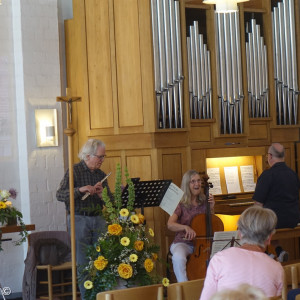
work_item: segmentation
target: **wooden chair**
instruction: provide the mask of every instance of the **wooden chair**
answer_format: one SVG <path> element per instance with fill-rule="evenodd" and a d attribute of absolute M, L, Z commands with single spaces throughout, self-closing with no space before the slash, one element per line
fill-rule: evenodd
<path fill-rule="evenodd" d="M 198 279 L 194 280 L 171 284 L 167 287 L 167 290 L 168 300 L 199 300 L 203 287 L 204 283 L 204 279 Z"/>
<path fill-rule="evenodd" d="M 291 264 L 285 265 L 283 266 L 285 274 L 284 284 L 283 286 L 282 295 L 282 299 L 285 300 L 287 299 L 287 294 L 290 289 L 292 289 L 299 288 L 300 280 L 300 263 L 294 263 L 296 264 Z"/>
<path fill-rule="evenodd" d="M 155 285 L 145 286 L 133 288 L 129 288 L 120 290 L 105 291 L 105 292 L 98 293 L 96 299 L 99 300 L 132 300 L 136 299 L 147 300 L 163 300 L 163 288 L 162 284 L 157 284 Z"/>
<path fill-rule="evenodd" d="M 25 263 L 25 273 L 26 271 L 26 261 L 31 262 L 35 260 L 37 264 L 35 266 L 36 270 L 37 292 L 37 298 L 42 299 L 48 299 L 52 300 L 56 297 L 63 297 L 72 295 L 72 280 L 71 271 L 72 269 L 70 247 L 71 247 L 70 235 L 65 231 L 44 231 L 32 233 L 28 236 L 29 249 Z M 49 264 L 50 260 L 58 261 L 53 265 Z M 39 255 L 44 251 L 43 258 Z M 58 258 L 54 258 L 56 254 Z M 44 261 L 43 264 L 39 262 Z M 57 280 L 53 280 L 54 277 Z"/>

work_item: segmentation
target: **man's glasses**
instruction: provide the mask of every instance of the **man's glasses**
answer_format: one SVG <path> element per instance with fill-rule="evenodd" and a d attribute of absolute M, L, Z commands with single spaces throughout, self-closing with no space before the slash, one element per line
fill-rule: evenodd
<path fill-rule="evenodd" d="M 196 179 L 198 180 L 191 180 L 190 183 L 193 184 L 197 184 L 195 183 L 201 184 L 201 179 Z"/>
<path fill-rule="evenodd" d="M 106 156 L 107 155 L 95 155 L 95 154 L 92 156 L 96 157 L 100 160 L 104 160 Z"/>

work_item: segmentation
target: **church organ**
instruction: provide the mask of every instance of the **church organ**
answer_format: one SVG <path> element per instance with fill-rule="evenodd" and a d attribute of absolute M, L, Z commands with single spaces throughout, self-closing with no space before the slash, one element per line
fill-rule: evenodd
<path fill-rule="evenodd" d="M 67 84 L 73 95 L 82 97 L 82 101 L 74 104 L 73 111 L 73 121 L 76 131 L 74 138 L 74 154 L 76 158 L 80 148 L 88 138 L 99 138 L 106 143 L 107 158 L 103 164 L 103 170 L 113 174 L 108 181 L 113 190 L 116 164 L 127 165 L 131 177 L 139 177 L 143 180 L 170 179 L 179 186 L 184 172 L 191 168 L 201 171 L 207 170 L 207 158 L 251 156 L 257 158 L 255 168 L 258 176 L 267 166 L 264 157 L 271 142 L 280 142 L 285 146 L 287 164 L 298 171 L 300 151 L 299 144 L 299 107 L 297 98 L 299 82 L 299 75 L 293 85 L 293 90 L 289 94 L 290 87 L 280 86 L 276 77 L 277 60 L 272 60 L 274 51 L 272 13 L 280 1 L 262 0 L 253 0 L 239 4 L 239 12 L 235 16 L 235 24 L 231 29 L 239 29 L 240 37 L 240 59 L 239 87 L 232 99 L 220 90 L 220 80 L 228 79 L 229 73 L 221 78 L 218 67 L 224 62 L 215 35 L 218 31 L 214 6 L 203 4 L 201 0 L 170 0 L 178 9 L 176 29 L 180 32 L 182 73 L 169 74 L 174 82 L 170 89 L 158 84 L 157 70 L 161 61 L 159 49 L 155 50 L 151 3 L 165 3 L 170 1 L 142 0 L 73 0 L 73 19 L 65 22 L 66 40 Z M 190 29 L 191 25 L 196 26 L 203 39 L 202 48 L 206 45 L 206 58 L 202 60 L 207 69 L 208 88 L 204 94 L 206 102 L 196 99 L 189 86 L 192 74 L 189 62 L 192 55 L 189 47 Z M 264 84 L 256 95 L 255 78 L 250 76 L 250 58 L 255 56 L 250 41 L 255 38 L 250 35 L 258 23 L 260 27 L 260 35 L 256 35 L 256 39 L 264 39 L 260 54 L 263 55 Z M 148 224 L 156 229 L 156 240 L 161 246 L 163 254 L 167 253 L 167 244 L 164 234 L 168 216 L 159 208 L 150 208 L 145 211 Z M 294 3 L 295 23 L 295 49 L 300 49 L 300 0 L 287 2 Z M 281 95 L 290 95 L 290 102 L 286 101 L 286 110 L 282 107 L 278 94 L 281 88 Z M 295 70 L 298 75 L 300 68 L 300 50 L 293 53 L 298 63 Z M 250 202 L 251 193 L 240 195 L 243 202 Z M 225 199 L 219 195 L 221 213 Z M 226 214 L 231 207 L 235 212 L 236 206 L 226 206 Z M 203 103 L 208 104 L 208 110 L 203 110 Z M 264 105 L 258 95 L 263 95 Z M 241 205 L 239 211 L 248 206 Z M 228 199 L 231 205 L 234 199 Z M 229 55 L 226 61 L 231 61 Z M 193 89 L 197 93 L 202 91 Z"/>

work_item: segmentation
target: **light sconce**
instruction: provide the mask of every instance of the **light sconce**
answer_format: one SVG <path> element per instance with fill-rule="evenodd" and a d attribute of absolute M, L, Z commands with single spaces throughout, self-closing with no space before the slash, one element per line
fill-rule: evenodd
<path fill-rule="evenodd" d="M 231 12 L 238 11 L 237 3 L 250 1 L 248 0 L 203 0 L 203 3 L 206 4 L 215 4 L 216 6 L 216 12 L 221 13 L 227 12 Z"/>
<path fill-rule="evenodd" d="M 55 109 L 37 109 L 36 108 L 35 113 L 36 135 L 37 147 L 49 147 L 58 146 L 58 142 L 57 121 L 57 110 Z"/>

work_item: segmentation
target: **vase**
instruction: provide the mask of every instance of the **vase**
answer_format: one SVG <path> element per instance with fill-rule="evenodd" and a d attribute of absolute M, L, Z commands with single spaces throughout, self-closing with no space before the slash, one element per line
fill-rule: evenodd
<path fill-rule="evenodd" d="M 126 289 L 127 287 L 127 281 L 121 278 L 118 278 L 117 280 L 117 284 L 115 288 L 114 289 L 118 290 L 122 289 Z"/>
<path fill-rule="evenodd" d="M 12 226 L 17 225 L 17 217 L 9 217 L 7 220 L 7 226 Z"/>
<path fill-rule="evenodd" d="M 134 287 L 138 287 L 138 285 L 136 284 L 132 284 L 128 285 L 127 281 L 121 278 L 118 278 L 117 281 L 117 285 L 113 288 L 116 290 L 125 289 Z"/>

